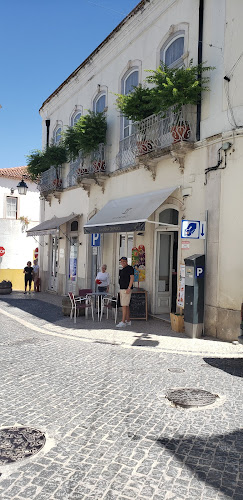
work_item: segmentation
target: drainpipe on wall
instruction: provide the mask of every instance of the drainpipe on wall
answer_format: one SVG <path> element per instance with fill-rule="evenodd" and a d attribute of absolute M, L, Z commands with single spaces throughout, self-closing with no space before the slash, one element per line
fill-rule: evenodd
<path fill-rule="evenodd" d="M 202 63 L 202 53 L 203 35 L 203 31 L 204 11 L 204 0 L 199 0 L 199 25 L 198 46 L 198 64 Z M 201 112 L 201 99 L 200 101 L 197 105 L 197 118 L 196 139 L 200 141 L 200 132 Z M 201 75 L 200 78 L 201 80 Z"/>
<path fill-rule="evenodd" d="M 48 118 L 46 121 L 45 119 L 46 127 L 46 148 L 50 147 L 49 146 L 49 135 L 50 121 Z"/>

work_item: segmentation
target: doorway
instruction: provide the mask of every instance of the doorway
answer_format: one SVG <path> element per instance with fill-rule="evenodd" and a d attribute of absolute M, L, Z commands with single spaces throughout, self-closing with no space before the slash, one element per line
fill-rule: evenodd
<path fill-rule="evenodd" d="M 168 227 L 163 229 L 158 229 L 156 232 L 156 249 L 155 272 L 155 314 L 168 314 L 171 312 L 176 312 L 177 284 L 178 247 L 178 232 L 177 228 L 178 224 L 178 211 L 171 208 L 165 208 L 159 215 L 159 222 L 168 223 Z M 173 225 L 177 229 L 174 231 L 167 231 Z"/>
<path fill-rule="evenodd" d="M 74 235 L 76 236 L 70 236 L 69 252 L 68 269 L 68 292 L 73 292 L 74 294 L 76 293 L 77 275 L 77 270 L 78 248 L 78 236 Z"/>
<path fill-rule="evenodd" d="M 51 250 L 50 271 L 50 278 L 49 289 L 56 292 L 57 291 L 57 287 L 58 267 L 58 237 L 56 236 L 52 236 L 51 239 Z"/>

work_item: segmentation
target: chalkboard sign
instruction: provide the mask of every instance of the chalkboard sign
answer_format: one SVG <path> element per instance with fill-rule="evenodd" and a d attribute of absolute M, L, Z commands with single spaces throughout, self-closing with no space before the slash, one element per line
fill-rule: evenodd
<path fill-rule="evenodd" d="M 133 319 L 142 319 L 147 320 L 147 315 L 148 317 L 147 310 L 147 292 L 143 290 L 137 290 L 133 289 L 131 297 L 130 306 L 130 318 Z"/>

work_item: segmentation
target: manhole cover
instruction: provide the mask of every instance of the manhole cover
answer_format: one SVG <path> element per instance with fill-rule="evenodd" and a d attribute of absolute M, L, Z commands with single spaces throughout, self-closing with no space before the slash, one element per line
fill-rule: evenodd
<path fill-rule="evenodd" d="M 168 368 L 168 372 L 169 371 L 173 373 L 181 373 L 185 372 L 185 370 L 181 368 L 175 368 L 171 367 L 173 368 Z"/>
<path fill-rule="evenodd" d="M 38 430 L 32 428 L 26 427 L 12 427 L 8 428 L 0 429 L 0 465 L 4 465 L 18 461 L 31 456 L 37 453 L 42 449 L 45 444 L 46 440 L 44 434 Z"/>
<path fill-rule="evenodd" d="M 218 396 L 207 391 L 199 389 L 193 389 L 188 388 L 184 389 L 178 389 L 169 391 L 166 396 L 167 399 L 177 406 L 186 407 L 184 408 L 194 407 L 205 406 L 213 404 L 217 400 Z"/>

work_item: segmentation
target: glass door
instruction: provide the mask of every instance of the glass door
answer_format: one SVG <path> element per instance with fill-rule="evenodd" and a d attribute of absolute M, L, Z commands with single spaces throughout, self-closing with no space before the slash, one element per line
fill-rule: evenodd
<path fill-rule="evenodd" d="M 156 283 L 155 294 L 156 314 L 171 313 L 172 293 L 172 276 L 173 254 L 173 246 L 174 234 L 165 232 L 157 232 L 157 249 L 156 268 L 155 277 Z"/>
<path fill-rule="evenodd" d="M 69 256 L 69 260 L 68 281 L 68 291 L 71 292 L 76 293 L 77 275 L 77 268 L 78 248 L 78 236 L 72 236 L 70 237 Z"/>
<path fill-rule="evenodd" d="M 57 287 L 58 269 L 58 237 L 54 236 L 55 237 L 51 237 L 51 253 L 50 272 L 50 284 L 49 288 L 54 291 L 57 291 Z"/>

